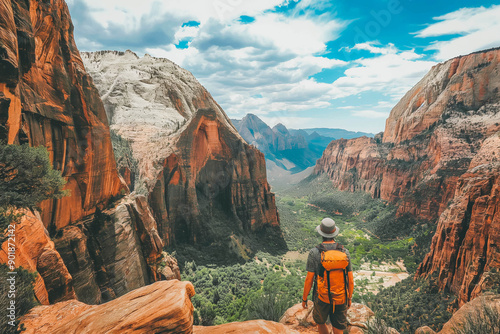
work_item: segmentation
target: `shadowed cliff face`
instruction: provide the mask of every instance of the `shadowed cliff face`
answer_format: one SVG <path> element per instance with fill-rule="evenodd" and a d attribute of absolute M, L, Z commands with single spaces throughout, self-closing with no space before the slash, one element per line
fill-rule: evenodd
<path fill-rule="evenodd" d="M 266 226 L 280 226 L 274 198 L 266 179 L 265 160 L 262 153 L 245 143 L 220 107 L 192 74 L 166 59 L 153 58 L 148 55 L 141 58 L 129 51 L 123 52 L 99 52 L 82 54 L 85 65 L 102 94 L 112 130 L 129 142 L 133 157 L 138 163 L 135 180 L 131 180 L 131 185 L 137 191 L 149 196 L 149 202 L 158 223 L 159 232 L 166 245 L 189 242 L 208 243 L 227 237 L 219 234 L 218 228 L 236 233 L 258 230 Z M 213 224 L 221 224 L 216 228 Z"/>
<path fill-rule="evenodd" d="M 419 274 L 423 276 L 438 271 L 442 287 L 450 289 L 459 295 L 461 303 L 467 301 L 481 290 L 482 275 L 491 268 L 500 266 L 496 259 L 499 255 L 498 248 L 489 243 L 500 238 L 498 204 L 496 199 L 500 157 L 497 142 L 500 129 L 500 49 L 493 49 L 456 58 L 435 66 L 415 87 L 411 89 L 393 109 L 387 121 L 384 134 L 375 137 L 332 141 L 315 167 L 316 174 L 327 173 L 334 185 L 343 190 L 369 192 L 375 197 L 398 204 L 398 215 L 409 213 L 426 220 L 438 221 L 437 231 L 433 241 L 431 251 L 420 268 Z"/>

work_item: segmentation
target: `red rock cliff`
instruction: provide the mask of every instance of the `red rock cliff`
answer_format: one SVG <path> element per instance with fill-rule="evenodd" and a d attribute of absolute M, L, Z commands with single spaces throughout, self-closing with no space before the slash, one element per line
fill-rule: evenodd
<path fill-rule="evenodd" d="M 0 140 L 5 140 L 10 144 L 28 143 L 33 146 L 44 145 L 48 149 L 54 168 L 60 170 L 67 181 L 66 189 L 70 190 L 70 196 L 40 203 L 42 225 L 28 213 L 18 225 L 20 244 L 17 264 L 39 272 L 37 283 L 37 298 L 43 303 L 64 300 L 76 296 L 87 303 L 98 303 L 124 294 L 131 290 L 161 278 L 156 268 L 161 256 L 162 241 L 157 232 L 158 228 L 144 198 L 132 196 L 115 202 L 126 190 L 119 179 L 111 144 L 108 122 L 103 104 L 90 76 L 86 72 L 73 38 L 73 27 L 67 6 L 63 0 L 36 1 L 32 0 L 0 0 Z"/>
<path fill-rule="evenodd" d="M 254 231 L 266 226 L 280 226 L 274 198 L 266 179 L 265 160 L 262 153 L 248 145 L 237 132 L 222 109 L 192 74 L 166 59 L 154 58 L 148 55 L 140 58 L 131 51 L 82 53 L 85 65 L 101 92 L 112 130 L 130 143 L 132 154 L 137 162 L 133 187 L 136 191 L 149 196 L 149 202 L 156 218 L 160 234 L 167 245 L 177 242 L 212 241 L 223 238 L 215 233 L 213 223 L 225 222 L 227 229 L 235 232 Z"/>
<path fill-rule="evenodd" d="M 387 121 L 384 136 L 332 141 L 315 167 L 315 174 L 328 174 L 335 186 L 343 190 L 369 192 L 374 197 L 390 201 L 398 205 L 398 214 L 409 213 L 431 221 L 439 221 L 431 251 L 420 268 L 419 275 L 425 275 L 439 271 L 441 285 L 460 295 L 462 303 L 475 296 L 480 289 L 477 285 L 482 279 L 483 274 L 493 267 L 499 267 L 497 246 L 491 246 L 500 236 L 498 228 L 498 178 L 500 171 L 496 164 L 499 160 L 497 140 L 500 129 L 500 49 L 492 49 L 456 58 L 435 66 L 418 84 L 409 91 L 393 109 Z"/>

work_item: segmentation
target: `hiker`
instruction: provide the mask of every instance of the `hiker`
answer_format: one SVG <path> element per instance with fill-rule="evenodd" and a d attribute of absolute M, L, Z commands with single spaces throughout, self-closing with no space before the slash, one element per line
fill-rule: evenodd
<path fill-rule="evenodd" d="M 307 308 L 307 298 L 314 282 L 313 299 L 314 303 L 313 314 L 313 318 L 318 326 L 318 330 L 320 334 L 329 334 L 328 328 L 326 322 L 329 316 L 332 324 L 334 334 L 342 334 L 347 327 L 347 311 L 351 305 L 351 299 L 353 294 L 354 282 L 349 251 L 338 243 L 336 243 L 334 238 L 339 234 L 339 229 L 336 225 L 334 220 L 330 218 L 326 218 L 321 221 L 321 224 L 317 226 L 316 230 L 323 238 L 323 242 L 311 250 L 309 254 L 306 267 L 307 273 L 304 285 L 304 289 L 302 303 L 303 308 Z"/>

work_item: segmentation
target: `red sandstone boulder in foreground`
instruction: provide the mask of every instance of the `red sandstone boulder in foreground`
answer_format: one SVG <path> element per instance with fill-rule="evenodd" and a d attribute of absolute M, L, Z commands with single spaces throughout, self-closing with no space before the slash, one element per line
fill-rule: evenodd
<path fill-rule="evenodd" d="M 128 333 L 171 333 L 188 334 L 192 333 L 193 323 L 193 307 L 191 303 L 191 297 L 195 295 L 194 288 L 190 282 L 182 282 L 175 280 L 158 282 L 133 291 L 123 296 L 102 305 L 92 306 L 74 300 L 62 302 L 53 305 L 36 307 L 21 319 L 21 323 L 26 327 L 25 334 L 62 334 L 75 333 L 82 334 L 113 333 L 117 334 Z"/>

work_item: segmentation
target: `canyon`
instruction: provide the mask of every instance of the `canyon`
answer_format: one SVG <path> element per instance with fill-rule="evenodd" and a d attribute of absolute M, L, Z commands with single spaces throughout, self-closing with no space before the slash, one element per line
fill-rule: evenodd
<path fill-rule="evenodd" d="M 489 270 L 500 267 L 498 246 L 500 222 L 498 196 L 498 180 L 500 173 L 499 138 L 500 130 L 500 49 L 492 49 L 452 59 L 433 67 L 425 77 L 410 90 L 392 110 L 386 122 L 386 131 L 372 138 L 365 137 L 349 140 L 338 140 L 330 143 L 315 168 L 315 174 L 327 174 L 336 188 L 348 191 L 362 191 L 398 206 L 398 216 L 413 215 L 422 221 L 437 224 L 437 230 L 432 242 L 431 250 L 420 267 L 417 276 L 428 276 L 437 273 L 441 287 L 457 294 L 461 305 L 478 295 L 488 283 L 484 281 Z"/>

